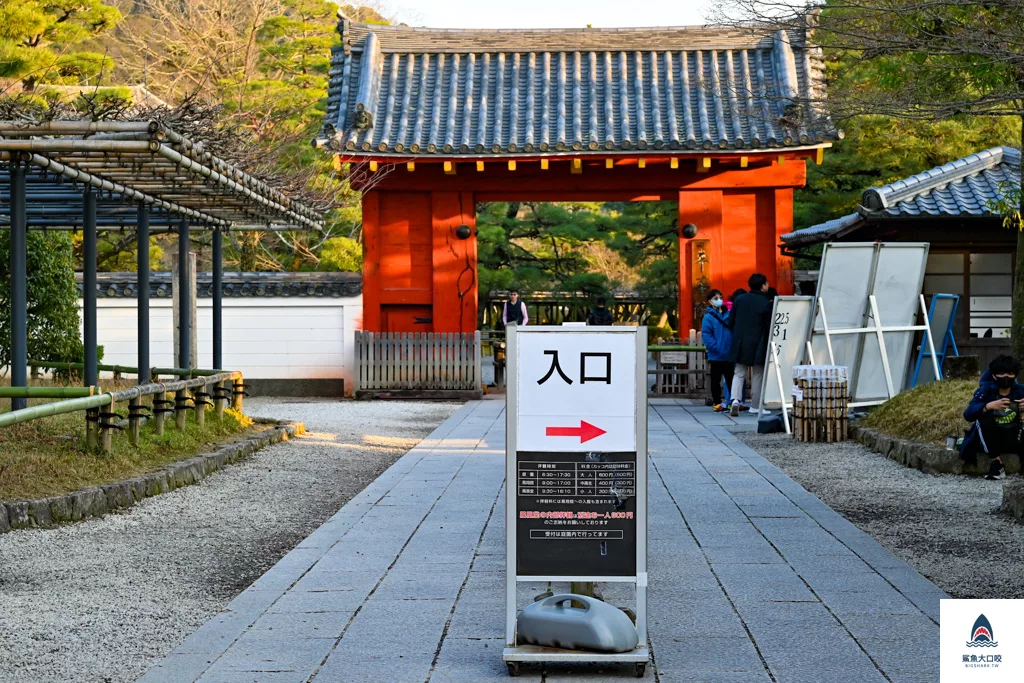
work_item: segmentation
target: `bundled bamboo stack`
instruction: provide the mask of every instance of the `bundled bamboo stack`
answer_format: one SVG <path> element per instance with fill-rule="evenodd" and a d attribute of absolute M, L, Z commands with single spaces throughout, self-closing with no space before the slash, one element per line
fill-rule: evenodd
<path fill-rule="evenodd" d="M 805 365 L 793 367 L 794 387 L 794 436 L 801 441 L 831 443 L 846 440 L 848 432 L 849 399 L 847 367 L 842 366 Z"/>

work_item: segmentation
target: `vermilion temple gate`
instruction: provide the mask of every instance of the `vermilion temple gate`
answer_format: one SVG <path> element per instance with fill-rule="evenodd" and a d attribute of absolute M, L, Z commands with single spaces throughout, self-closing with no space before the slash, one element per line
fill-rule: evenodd
<path fill-rule="evenodd" d="M 711 286 L 732 292 L 754 272 L 764 272 L 781 293 L 792 293 L 791 261 L 778 253 L 779 236 L 792 230 L 793 189 L 804 185 L 806 159 L 819 161 L 835 132 L 824 113 L 806 104 L 822 86 L 820 56 L 804 48 L 803 33 L 752 35 L 725 28 L 692 28 L 541 30 L 445 30 L 357 24 L 341 17 L 342 46 L 334 55 L 327 121 L 317 146 L 335 153 L 339 162 L 365 162 L 370 170 L 363 197 L 364 269 L 364 330 L 391 332 L 468 332 L 477 326 L 475 204 L 490 201 L 623 201 L 668 200 L 679 202 L 680 249 L 680 329 L 691 327 L 694 298 Z M 698 229 L 692 241 L 683 236 L 682 228 L 690 223 Z"/>

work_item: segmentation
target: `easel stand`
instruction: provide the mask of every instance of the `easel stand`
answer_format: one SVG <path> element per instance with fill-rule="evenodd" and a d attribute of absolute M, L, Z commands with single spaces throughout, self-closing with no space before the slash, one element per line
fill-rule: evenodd
<path fill-rule="evenodd" d="M 787 393 L 785 389 L 781 365 L 776 344 L 772 343 L 770 345 L 772 359 L 772 363 L 777 381 L 781 397 L 782 416 L 786 434 L 793 434 L 789 417 L 789 412 L 794 406 L 793 402 L 787 403 L 786 400 Z"/>
<path fill-rule="evenodd" d="M 779 296 L 773 301 L 768 345 L 765 361 L 765 368 L 761 389 L 761 408 L 771 410 L 780 409 L 784 427 L 787 434 L 792 434 L 791 413 L 793 406 L 790 390 L 792 383 L 792 368 L 801 363 L 804 352 L 804 347 L 813 327 L 815 298 L 808 296 Z"/>

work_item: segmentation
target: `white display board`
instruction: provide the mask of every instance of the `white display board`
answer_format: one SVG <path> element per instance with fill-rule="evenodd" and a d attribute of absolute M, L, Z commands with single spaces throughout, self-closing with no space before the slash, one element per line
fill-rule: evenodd
<path fill-rule="evenodd" d="M 767 349 L 761 395 L 761 408 L 772 410 L 781 410 L 792 406 L 790 391 L 793 384 L 792 367 L 802 363 L 813 319 L 815 298 L 810 296 L 777 296 L 774 301 L 769 331 L 769 344 Z M 777 366 L 775 360 L 776 356 L 778 360 Z"/>
<path fill-rule="evenodd" d="M 520 334 L 517 364 L 519 397 L 518 420 L 518 448 L 528 451 L 567 452 L 583 450 L 612 451 L 636 451 L 635 415 L 636 411 L 636 361 L 635 338 L 633 334 L 567 330 L 563 328 L 560 333 Z"/>
<path fill-rule="evenodd" d="M 852 370 L 857 365 L 858 339 L 854 336 L 842 336 L 827 339 L 824 334 L 824 323 L 827 319 L 829 329 L 847 329 L 863 327 L 866 320 L 871 283 L 874 269 L 875 245 L 855 243 L 833 244 L 825 245 L 816 293 L 823 304 L 824 313 L 819 309 L 816 314 L 811 341 L 812 363 L 844 366 Z"/>
<path fill-rule="evenodd" d="M 912 244 L 885 244 L 879 246 L 872 291 L 877 303 L 877 312 L 869 311 L 868 322 L 885 328 L 914 325 L 919 311 L 919 296 L 922 290 L 929 248 L 927 243 Z M 864 336 L 864 345 L 857 375 L 853 376 L 851 389 L 854 402 L 877 401 L 883 402 L 889 398 L 888 387 L 880 360 L 881 356 L 878 335 Z M 906 380 L 914 347 L 915 333 L 908 330 L 883 332 L 885 349 L 892 375 L 893 393 L 898 394 L 906 388 Z"/>
<path fill-rule="evenodd" d="M 811 339 L 813 362 L 845 366 L 850 372 L 851 406 L 866 406 L 881 403 L 904 389 L 913 346 L 916 316 L 918 311 L 929 247 L 928 243 L 829 243 L 824 249 L 817 293 L 819 303 Z"/>

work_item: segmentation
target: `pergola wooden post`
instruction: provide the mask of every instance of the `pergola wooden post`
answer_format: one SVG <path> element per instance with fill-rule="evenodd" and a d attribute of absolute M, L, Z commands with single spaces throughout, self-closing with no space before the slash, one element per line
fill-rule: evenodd
<path fill-rule="evenodd" d="M 10 221 L 11 231 L 9 256 L 11 279 L 11 342 L 10 346 L 11 380 L 11 387 L 22 387 L 27 385 L 27 236 L 25 167 L 19 161 L 11 161 L 9 165 L 11 182 L 11 198 Z M 11 398 L 12 411 L 28 407 L 27 398 Z"/>

